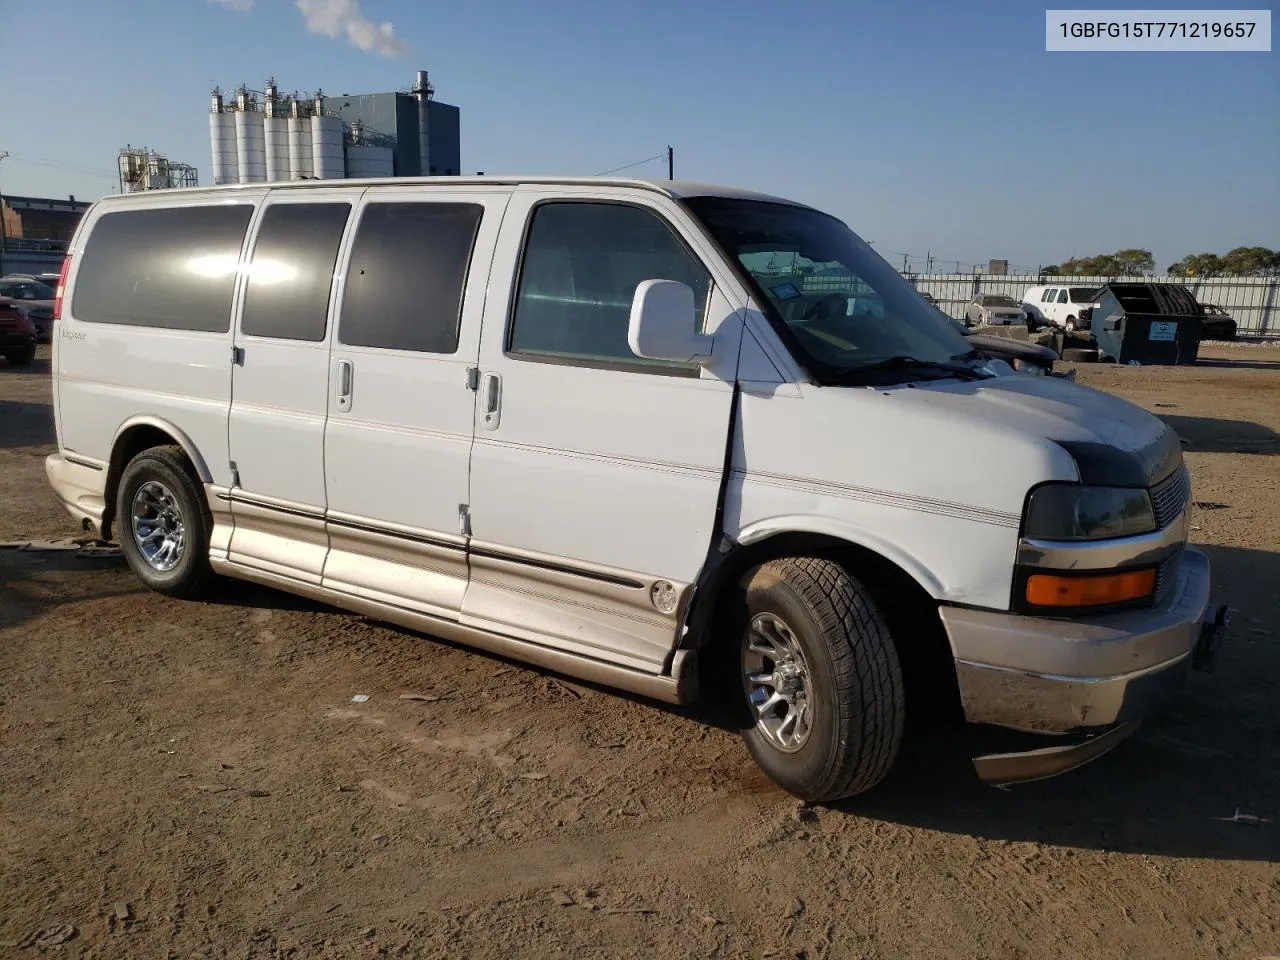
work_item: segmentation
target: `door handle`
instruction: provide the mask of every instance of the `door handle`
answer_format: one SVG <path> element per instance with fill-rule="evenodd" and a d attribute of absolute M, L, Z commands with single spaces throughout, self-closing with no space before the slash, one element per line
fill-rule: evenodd
<path fill-rule="evenodd" d="M 353 363 L 349 360 L 343 359 L 338 361 L 338 385 L 337 408 L 340 412 L 349 412 L 352 405 L 353 371 Z"/>
<path fill-rule="evenodd" d="M 491 430 L 496 429 L 500 423 L 501 413 L 501 377 L 497 374 L 492 372 L 483 374 L 480 387 L 480 393 L 482 400 L 482 421 L 485 428 Z"/>

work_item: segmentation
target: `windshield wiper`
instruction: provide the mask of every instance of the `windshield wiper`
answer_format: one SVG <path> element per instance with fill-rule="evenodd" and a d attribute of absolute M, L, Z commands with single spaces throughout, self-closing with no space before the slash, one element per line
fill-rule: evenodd
<path fill-rule="evenodd" d="M 852 380 L 857 380 L 863 375 L 880 371 L 915 370 L 928 370 L 941 372 L 954 377 L 970 381 L 988 379 L 992 374 L 957 361 L 968 358 L 967 354 L 949 361 L 929 361 L 905 355 L 895 355 L 879 361 L 847 370 L 837 376 L 837 382 L 842 384 Z"/>

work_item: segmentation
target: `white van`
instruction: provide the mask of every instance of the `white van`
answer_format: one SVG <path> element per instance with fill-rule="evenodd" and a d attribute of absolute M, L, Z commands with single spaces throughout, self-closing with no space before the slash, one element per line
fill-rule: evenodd
<path fill-rule="evenodd" d="M 1091 329 L 1090 319 L 1092 310 L 1096 305 L 1094 301 L 1098 287 L 1057 284 L 1031 287 L 1022 297 L 1022 305 L 1027 312 L 1034 315 L 1040 322 L 1047 323 L 1069 332 Z"/>
<path fill-rule="evenodd" d="M 705 694 L 728 698 L 755 759 L 780 785 L 811 801 L 863 792 L 885 777 L 898 752 L 905 718 L 944 690 L 971 722 L 1042 734 L 1023 750 L 977 758 L 978 774 L 996 782 L 1048 776 L 1098 756 L 1181 690 L 1191 661 L 1208 662 L 1215 648 L 1206 556 L 1186 545 L 1190 489 L 1178 439 L 1160 420 L 1116 398 L 1054 378 L 1002 375 L 843 222 L 787 200 L 710 186 L 629 179 L 478 178 L 326 182 L 159 191 L 102 199 L 83 218 L 62 273 L 53 366 L 59 452 L 46 465 L 54 489 L 84 526 L 116 538 L 142 582 L 173 597 L 197 597 L 215 574 L 255 581 L 602 684 L 680 704 Z"/>

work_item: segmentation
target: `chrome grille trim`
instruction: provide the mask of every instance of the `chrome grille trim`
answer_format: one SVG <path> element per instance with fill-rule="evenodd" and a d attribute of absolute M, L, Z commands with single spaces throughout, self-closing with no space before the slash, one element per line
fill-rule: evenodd
<path fill-rule="evenodd" d="M 1191 495 L 1191 485 L 1189 473 L 1184 464 L 1173 474 L 1150 489 L 1149 493 L 1152 503 L 1155 521 L 1158 529 L 1162 529 L 1180 515 L 1190 503 Z"/>
<path fill-rule="evenodd" d="M 1164 601 L 1177 580 L 1180 565 L 1184 552 L 1184 548 L 1179 548 L 1167 558 L 1161 562 L 1157 568 L 1154 602 L 1157 606 Z"/>

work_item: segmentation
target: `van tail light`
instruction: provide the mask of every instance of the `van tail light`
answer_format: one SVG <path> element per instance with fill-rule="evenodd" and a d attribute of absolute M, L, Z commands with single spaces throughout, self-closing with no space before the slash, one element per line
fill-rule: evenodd
<path fill-rule="evenodd" d="M 1079 310 L 1079 320 L 1082 325 L 1090 323 L 1091 318 L 1092 308 L 1086 307 Z"/>
<path fill-rule="evenodd" d="M 69 254 L 63 258 L 55 294 L 55 301 L 53 311 L 53 318 L 55 321 L 61 319 L 64 292 L 71 259 L 71 255 Z"/>

